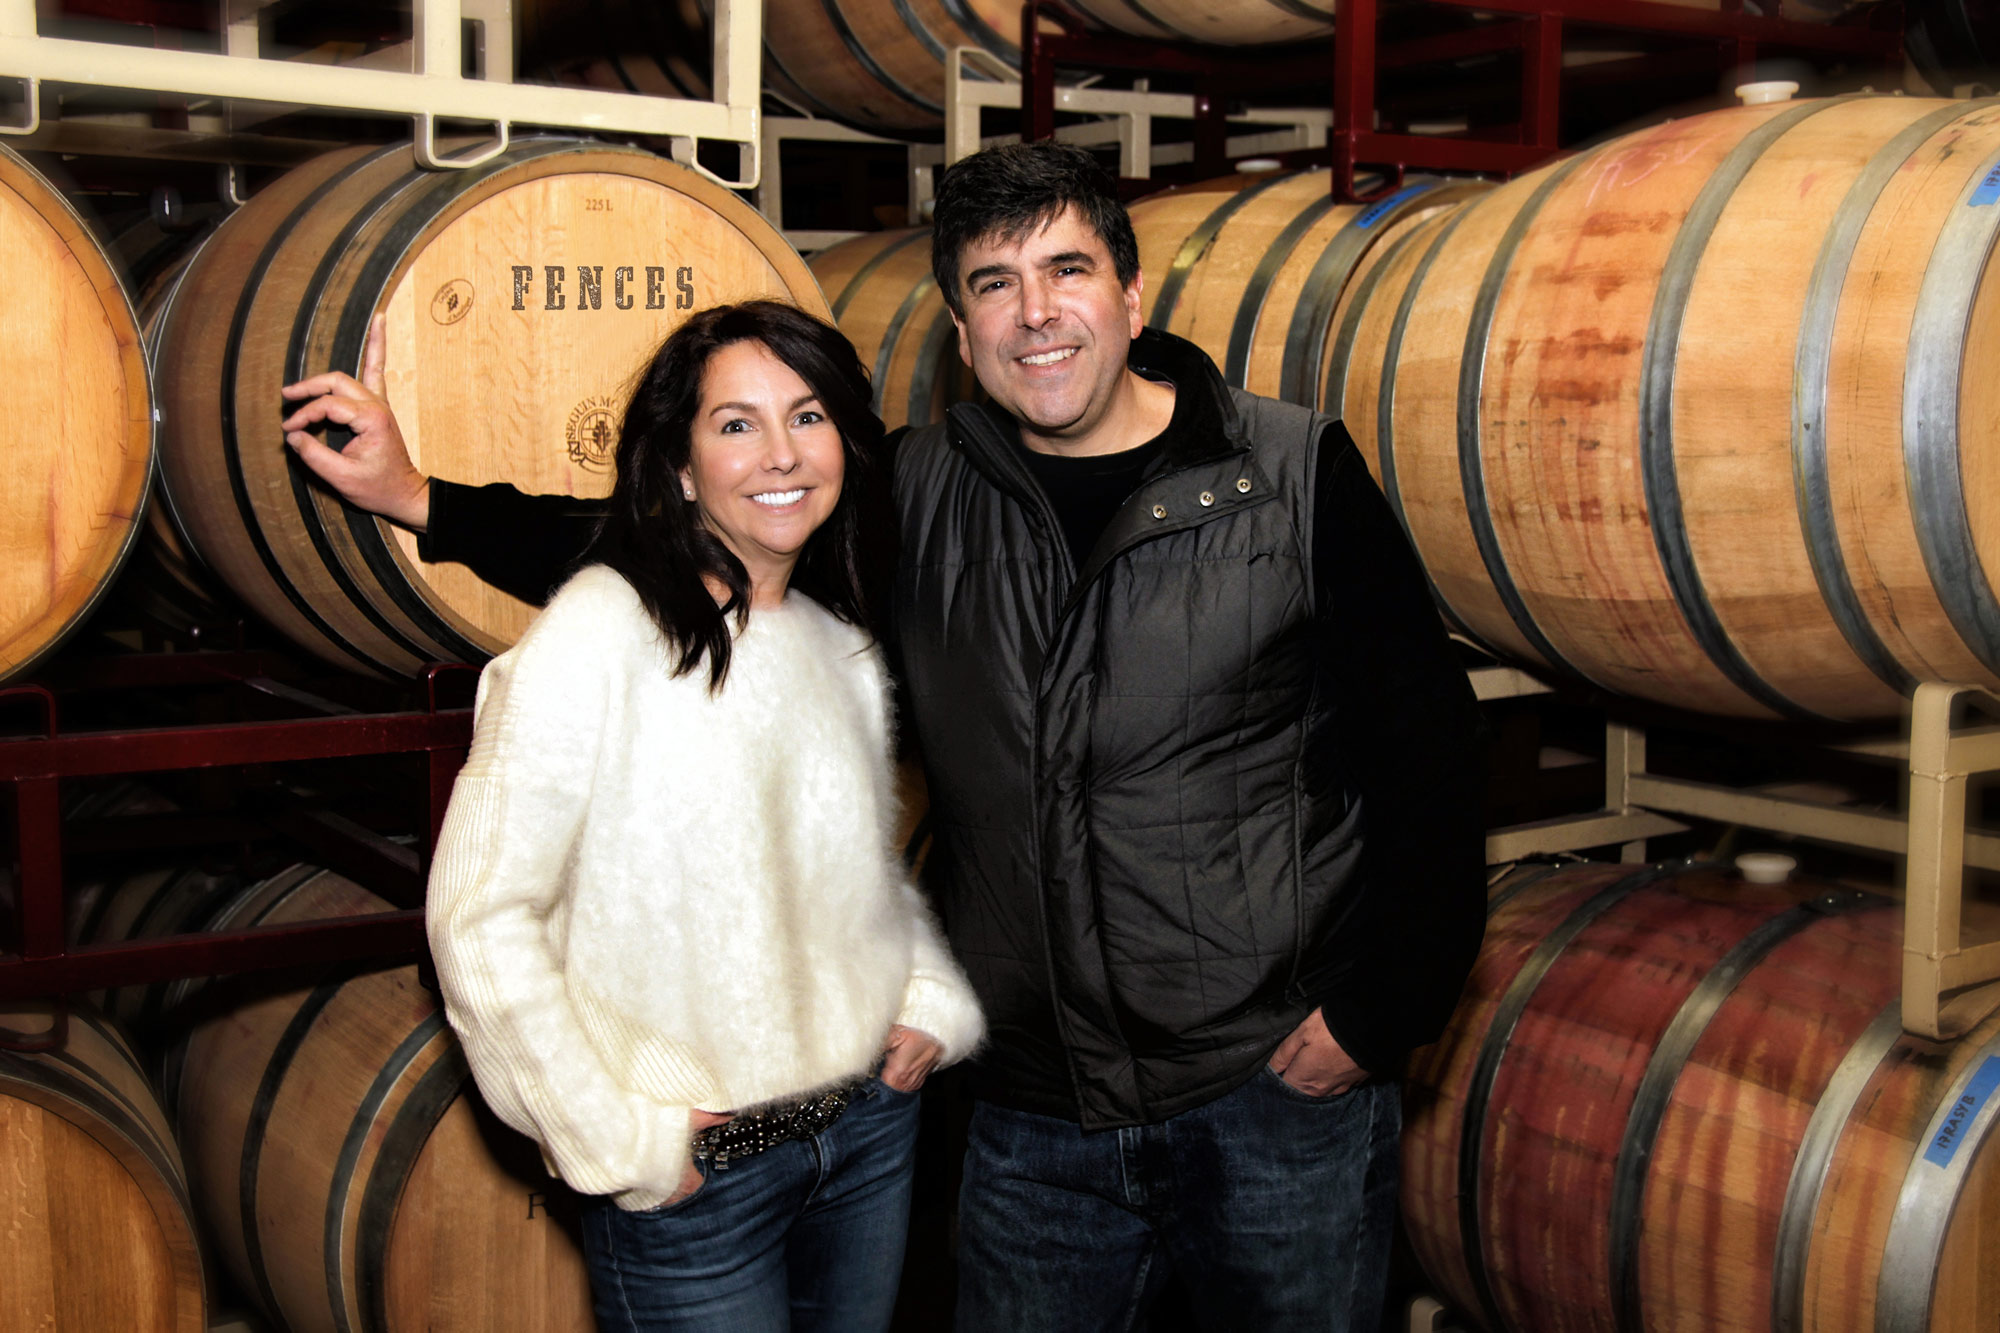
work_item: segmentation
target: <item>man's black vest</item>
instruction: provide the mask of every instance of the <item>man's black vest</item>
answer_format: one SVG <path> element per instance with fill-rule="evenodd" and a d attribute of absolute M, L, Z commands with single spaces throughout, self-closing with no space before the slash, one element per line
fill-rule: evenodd
<path fill-rule="evenodd" d="M 902 549 L 894 616 L 909 718 L 929 771 L 933 841 L 929 875 L 946 931 L 986 1010 L 991 1036 L 975 1067 L 980 1095 L 1099 1128 L 1154 1122 L 1223 1095 L 1245 1080 L 1309 1011 L 1314 960 L 1353 915 L 1358 816 L 1326 748 L 1325 706 L 1315 689 L 1319 636 L 1312 616 L 1312 481 L 1323 418 L 1295 406 L 1227 390 L 1203 358 L 1206 380 L 1177 390 L 1216 396 L 1225 425 L 1220 438 L 1180 443 L 1114 516 L 1081 570 L 1076 569 L 1047 500 L 993 414 L 967 406 L 901 442 L 895 476 Z"/>

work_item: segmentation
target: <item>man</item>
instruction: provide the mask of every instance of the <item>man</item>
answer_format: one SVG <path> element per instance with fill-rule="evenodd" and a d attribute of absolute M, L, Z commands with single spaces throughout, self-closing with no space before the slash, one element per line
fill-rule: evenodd
<path fill-rule="evenodd" d="M 1084 151 L 1040 142 L 990 150 L 957 164 L 938 181 L 933 261 L 967 360 L 992 400 L 902 437 L 894 463 L 901 549 L 892 616 L 908 726 L 927 761 L 934 840 L 928 875 L 949 937 L 987 1011 L 990 1039 L 971 1071 L 976 1102 L 960 1200 L 961 1330 L 1125 1329 L 1173 1270 L 1205 1328 L 1377 1329 L 1393 1212 L 1399 1105 L 1393 1075 L 1405 1052 L 1439 1034 L 1472 963 L 1483 926 L 1478 715 L 1408 546 L 1343 426 L 1298 407 L 1230 390 L 1197 347 L 1143 328 L 1136 240 L 1109 178 Z M 404 462 L 376 494 L 429 532 L 431 557 L 468 560 L 504 530 L 508 547 L 474 562 L 481 573 L 532 589 L 575 544 L 575 503 L 423 484 Z M 293 442 L 345 490 L 344 460 L 296 433 Z M 369 435 L 368 403 L 342 408 Z"/>

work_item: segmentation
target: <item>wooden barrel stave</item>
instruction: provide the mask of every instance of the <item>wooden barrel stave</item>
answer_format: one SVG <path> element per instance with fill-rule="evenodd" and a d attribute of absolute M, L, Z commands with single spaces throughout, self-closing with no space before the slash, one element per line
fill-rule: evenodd
<path fill-rule="evenodd" d="M 232 450 L 179 446 L 180 439 L 219 441 L 240 408 L 223 385 L 232 366 L 237 310 L 233 302 L 176 299 L 166 313 L 162 346 L 173 351 L 161 364 L 162 481 L 202 561 L 275 628 L 323 658 L 358 671 L 372 669 L 368 659 L 350 650 L 310 607 L 302 607 L 289 596 L 289 569 L 269 567 L 281 558 L 259 526 L 206 520 L 210 506 L 237 495 L 240 482 Z M 204 247 L 180 288 L 184 294 L 209 271 L 232 276 L 255 272 L 267 240 L 266 230 L 291 217 L 319 191 L 369 154 L 367 149 L 350 149 L 322 157 L 283 176 L 255 196 Z M 268 399 L 250 410 L 271 411 Z"/>
<path fill-rule="evenodd" d="M 10 354 L 10 433 L 3 455 L 7 503 L 0 517 L 0 680 L 19 675 L 44 660 L 95 608 L 132 548 L 154 465 L 152 398 L 136 317 L 116 272 L 88 227 L 56 190 L 11 150 L 0 149 L 0 291 L 0 337 Z"/>
<path fill-rule="evenodd" d="M 1794 239 L 1823 235 L 1865 160 L 1846 148 L 1856 136 L 1885 140 L 1916 116 L 1901 99 L 1867 99 L 1853 104 L 1806 103 L 1785 114 L 1802 118 L 1758 152 L 1748 136 L 1732 156 L 1745 174 L 1728 193 L 1705 246 L 1675 252 L 1688 271 L 1674 353 L 1664 356 L 1665 333 L 1648 341 L 1662 394 L 1672 394 L 1671 452 L 1686 548 L 1716 620 L 1751 682 L 1788 681 L 1775 706 L 1817 714 L 1894 713 L 1897 691 L 1869 674 L 1829 615 L 1798 512 L 1792 462 L 1794 383 L 1792 374 L 1739 375 L 1740 366 L 1796 364 L 1804 309 L 1819 250 Z M 1783 123 L 1781 115 L 1763 123 L 1763 134 Z M 1712 184 L 1700 198 L 1725 196 Z M 1674 600 L 1685 605 L 1693 595 L 1677 591 Z"/>
<path fill-rule="evenodd" d="M 1358 278 L 1409 229 L 1483 191 L 1483 186 L 1424 182 L 1374 206 L 1336 205 L 1327 171 L 1231 177 L 1147 197 L 1130 208 L 1146 281 L 1141 308 L 1148 325 L 1188 338 L 1208 352 L 1232 386 L 1319 407 L 1343 297 Z"/>
<path fill-rule="evenodd" d="M 1865 1330 L 1877 1327 L 1877 1305 L 1904 1313 L 1881 1328 L 1979 1329 L 2000 1313 L 2000 1277 L 1978 1260 L 2000 1217 L 2000 1154 L 1986 1144 L 1993 1106 L 1960 1144 L 1962 1181 L 1943 1182 L 1919 1156 L 1938 1120 L 1990 1056 L 2000 1069 L 2000 1017 L 1950 1046 L 1902 1035 L 1894 1003 L 1899 985 L 1896 908 L 1824 885 L 1754 890 L 1713 868 L 1576 867 L 1519 872 L 1497 887 L 1486 946 L 1448 1038 L 1413 1059 L 1405 1148 L 1405 1216 L 1418 1257 L 1441 1290 L 1491 1328 L 1546 1330 L 1648 1328 Z M 1910 1226 L 1928 1210 L 1934 1232 Z"/>
<path fill-rule="evenodd" d="M 1671 1243 L 1648 1244 L 1638 1253 L 1637 1278 L 1646 1293 L 1701 1293 L 1690 1305 L 1701 1312 L 1737 1310 L 1736 1318 L 1751 1325 L 1767 1311 L 1787 1193 L 1774 1185 L 1788 1180 L 1813 1113 L 1847 1050 L 1867 1031 L 1885 1003 L 1879 988 L 1850 985 L 1857 972 L 1879 972 L 1879 961 L 1896 949 L 1892 919 L 1880 913 L 1867 920 L 1850 918 L 1831 928 L 1803 931 L 1773 950 L 1759 970 L 1755 1002 L 1722 1006 L 1678 1075 L 1651 1154 L 1655 1174 L 1642 1202 L 1641 1235 L 1671 1237 Z M 1813 1031 L 1817 1040 L 1775 1052 L 1773 1033 Z"/>
<path fill-rule="evenodd" d="M 1970 187 L 1994 168 L 2000 149 L 2000 104 L 1971 102 L 1904 160 L 1885 184 L 1857 241 L 1832 334 L 1829 380 L 1838 389 L 1826 418 L 1827 459 L 1839 546 L 1870 629 L 1916 677 L 1994 686 L 1997 664 L 1977 656 L 1940 609 L 1937 573 L 1927 567 L 1906 460 L 1912 448 L 1905 384 L 1923 360 L 1944 361 L 1936 351 L 1925 357 L 1910 341 L 1912 316 L 1923 308 L 1926 276 L 1938 262 L 1933 241 L 1952 218 L 1977 214 L 1963 202 Z M 1959 401 L 1957 465 L 1965 468 L 1968 499 L 1984 493 L 1970 483 L 1989 480 L 1994 410 L 1988 373 L 1965 375 L 1968 401 Z M 1989 260 L 1982 274 L 1961 262 L 1947 276 L 1969 299 L 1980 290 L 1989 313 L 1996 285 Z M 1990 332 L 1952 358 L 1953 368 L 1977 366 L 1973 352 L 1991 348 Z M 1970 329 L 1975 337 L 1990 329 L 1991 314 Z M 1985 581 L 1995 571 L 1972 569 L 1962 574 Z M 1980 529 L 1992 537 L 1990 500 Z M 1953 403 L 1938 403 L 1941 413 L 1950 414 Z"/>
<path fill-rule="evenodd" d="M 1460 1237 L 1460 1199 L 1466 1194 L 1459 1173 L 1459 1143 L 1472 1076 L 1481 1052 L 1477 1041 L 1449 1039 L 1418 1050 L 1411 1057 L 1405 1096 L 1403 1211 L 1412 1248 L 1439 1290 L 1470 1310 L 1479 1303 Z M 1511 913 L 1492 915 L 1473 976 L 1453 1020 L 1453 1032 L 1487 1032 L 1499 1000 L 1544 938 L 1594 895 L 1632 873 L 1631 868 L 1602 866 L 1576 870 Z M 1545 876 L 1543 869 L 1522 871 L 1498 891 L 1526 892 L 1524 882 Z"/>
<path fill-rule="evenodd" d="M 2000 143 L 1994 108 L 1892 97 L 1742 107 L 1647 129 L 1515 182 L 1472 206 L 1423 279 L 1399 347 L 1380 319 L 1363 319 L 1352 357 L 1397 362 L 1393 384 L 1346 377 L 1345 417 L 1363 422 L 1392 401 L 1394 468 L 1413 540 L 1455 617 L 1503 653 L 1518 655 L 1524 639 L 1542 658 L 1613 691 L 1728 715 L 1866 718 L 1895 712 L 1901 691 L 1920 678 L 2000 684 L 2000 611 L 1984 569 L 2000 533 L 1976 439 L 1992 416 L 1990 378 L 1961 372 L 1979 343 L 1985 284 L 1931 279 L 1939 329 L 1972 328 L 1963 345 L 1942 333 L 1928 352 L 1911 339 L 1923 273 L 1978 273 L 1986 259 L 1931 262 L 1948 224 L 1984 239 L 1985 213 L 1958 207 Z M 1855 195 L 1886 147 L 1924 124 L 1945 124 L 1858 201 Z M 1905 370 L 1936 379 L 1943 407 L 1919 424 L 1901 395 Z M 1964 447 L 1943 419 L 1972 433 Z M 1950 155 L 1946 176 L 1924 170 Z M 1848 257 L 1840 230 L 1859 234 Z"/>
<path fill-rule="evenodd" d="M 164 1114 L 130 1050 L 109 1024 L 86 1010 L 72 1009 L 63 1016 L 68 1035 L 59 1049 L 33 1055 L 0 1048 L 0 1229 L 9 1239 L 0 1249 L 0 1327 L 88 1333 L 114 1328 L 139 1333 L 200 1333 L 206 1326 L 205 1279 L 180 1159 Z M 54 1011 L 50 1006 L 14 1006 L 0 1013 L 0 1029 L 26 1034 L 48 1030 Z"/>
<path fill-rule="evenodd" d="M 955 325 L 931 274 L 928 227 L 864 235 L 816 254 L 809 264 L 831 304 L 835 319 L 872 373 L 876 410 L 890 429 L 941 422 L 950 405 L 974 400 L 980 389 L 959 355 Z"/>
<path fill-rule="evenodd" d="M 227 1007 L 206 996 L 207 1017 L 193 1028 L 182 1059 L 177 1099 L 192 1179 L 228 1267 L 271 1313 L 302 1331 L 355 1327 L 561 1330 L 589 1323 L 589 1297 L 567 1195 L 548 1180 L 532 1144 L 493 1120 L 473 1091 L 461 1052 L 413 967 L 327 977 L 311 987 L 233 987 Z M 383 910 L 384 903 L 334 873 L 300 866 L 242 894 L 215 923 L 218 927 L 315 919 Z"/>
<path fill-rule="evenodd" d="M 1483 641 L 1509 656 L 1561 670 L 1565 661 L 1510 606 L 1511 586 L 1493 581 L 1474 520 L 1485 516 L 1470 505 L 1460 463 L 1460 358 L 1489 268 L 1482 256 L 1501 247 L 1518 221 L 1539 205 L 1536 188 L 1525 180 L 1500 190 L 1436 224 L 1425 247 L 1401 258 L 1399 283 L 1386 278 L 1373 294 L 1353 356 L 1372 368 L 1380 401 L 1357 398 L 1358 383 L 1350 372 L 1348 397 L 1340 413 L 1375 460 L 1386 493 L 1393 491 L 1395 508 L 1451 618 L 1474 629 Z M 1464 294 L 1457 300 L 1417 300 L 1437 290 Z M 1563 490 L 1538 493 L 1545 501 Z"/>
<path fill-rule="evenodd" d="M 1487 1266 L 1496 1307 L 1509 1326 L 1561 1333 L 1592 1328 L 1617 1298 L 1602 1231 L 1572 1224 L 1576 1216 L 1620 1220 L 1614 1209 L 1621 1139 L 1594 1129 L 1626 1124 L 1654 1048 L 1689 996 L 1737 938 L 1791 904 L 1790 895 L 1751 891 L 1748 903 L 1692 901 L 1674 893 L 1637 893 L 1578 935 L 1533 995 L 1494 1082 L 1482 1151 L 1497 1183 L 1486 1191 L 1480 1211 L 1481 1231 L 1489 1239 Z M 1602 1002 L 1604 978 L 1616 969 L 1647 977 L 1649 985 L 1630 988 L 1615 1008 Z"/>

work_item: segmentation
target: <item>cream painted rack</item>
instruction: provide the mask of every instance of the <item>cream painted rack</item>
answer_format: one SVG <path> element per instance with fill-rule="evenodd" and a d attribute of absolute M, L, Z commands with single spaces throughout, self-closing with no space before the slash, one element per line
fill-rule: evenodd
<path fill-rule="evenodd" d="M 418 161 L 436 169 L 473 167 L 504 152 L 516 126 L 666 137 L 674 158 L 697 168 L 694 145 L 702 139 L 738 145 L 739 179 L 720 183 L 745 190 L 757 185 L 761 150 L 760 73 L 762 16 L 760 0 L 715 0 L 713 101 L 702 101 L 513 82 L 513 21 L 511 0 L 413 0 L 412 39 L 349 63 L 326 64 L 268 58 L 259 48 L 259 15 L 267 0 L 223 0 L 223 49 L 219 52 L 164 50 L 40 34 L 34 0 L 0 0 L 0 76 L 21 82 L 14 120 L 0 124 L 0 134 L 44 139 L 40 108 L 43 83 L 134 90 L 237 103 L 411 118 Z M 484 146 L 444 156 L 437 145 L 446 126 L 479 126 L 488 136 Z M 468 20 L 478 37 L 471 78 L 465 75 Z"/>
<path fill-rule="evenodd" d="M 1833 745 L 1836 752 L 1901 768 L 1907 795 L 1903 813 L 1854 808 L 1800 795 L 1689 780 L 1648 772 L 1646 731 L 1619 721 L 1607 721 L 1604 806 L 1599 810 L 1494 830 L 1487 837 L 1487 862 L 1495 866 L 1528 857 L 1619 844 L 1624 861 L 1644 861 L 1647 839 L 1685 830 L 1679 817 L 1733 824 L 1903 860 L 1904 933 L 1903 1014 L 1907 1030 L 1934 1039 L 1954 1038 L 2000 1007 L 2000 940 L 1969 941 L 1964 918 L 1967 868 L 2000 871 L 2000 832 L 1968 826 L 1969 784 L 1978 775 L 2000 772 L 2000 697 L 1974 687 L 1929 682 L 1917 687 L 1900 735 Z M 1516 668 L 1495 665 L 1472 670 L 1475 693 L 1484 700 L 1548 692 L 1548 687 Z"/>

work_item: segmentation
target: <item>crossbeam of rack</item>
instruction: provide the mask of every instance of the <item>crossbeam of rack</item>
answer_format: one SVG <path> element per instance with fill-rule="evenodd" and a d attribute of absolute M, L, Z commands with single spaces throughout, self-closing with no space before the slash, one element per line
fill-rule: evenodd
<path fill-rule="evenodd" d="M 1955 1038 L 2000 1007 L 2000 940 L 1968 941 L 1963 922 L 1967 868 L 2000 871 L 2000 832 L 1967 826 L 1968 783 L 1976 775 L 2000 771 L 2000 725 L 1963 717 L 1975 711 L 2000 712 L 2000 699 L 1975 687 L 1927 682 L 1917 687 L 1902 735 L 1831 747 L 1854 757 L 1896 765 L 1905 773 L 1907 800 L 1903 813 L 1853 808 L 1804 797 L 1673 777 L 1648 771 L 1646 731 L 1620 721 L 1607 722 L 1604 807 L 1594 811 L 1495 830 L 1487 838 L 1487 863 L 1618 844 L 1626 862 L 1646 860 L 1645 839 L 1684 828 L 1675 816 L 1736 825 L 1904 859 L 1903 1017 L 1907 1030 L 1934 1039 Z M 1504 697 L 1514 691 L 1497 689 L 1480 697 Z"/>
<path fill-rule="evenodd" d="M 0 690 L 0 702 L 34 704 L 41 712 L 41 735 L 0 741 L 0 788 L 12 793 L 12 834 L 19 866 L 15 908 L 16 952 L 0 952 L 0 1001 L 203 975 L 366 959 L 418 957 L 424 948 L 423 916 L 413 901 L 402 910 L 365 916 L 90 945 L 70 945 L 65 936 L 61 784 L 66 780 L 150 772 L 390 754 L 421 753 L 428 764 L 427 849 L 434 845 L 456 775 L 471 740 L 471 711 L 437 707 L 437 674 L 466 668 L 434 668 L 426 710 L 117 731 L 62 732 L 55 695 L 32 684 Z"/>

